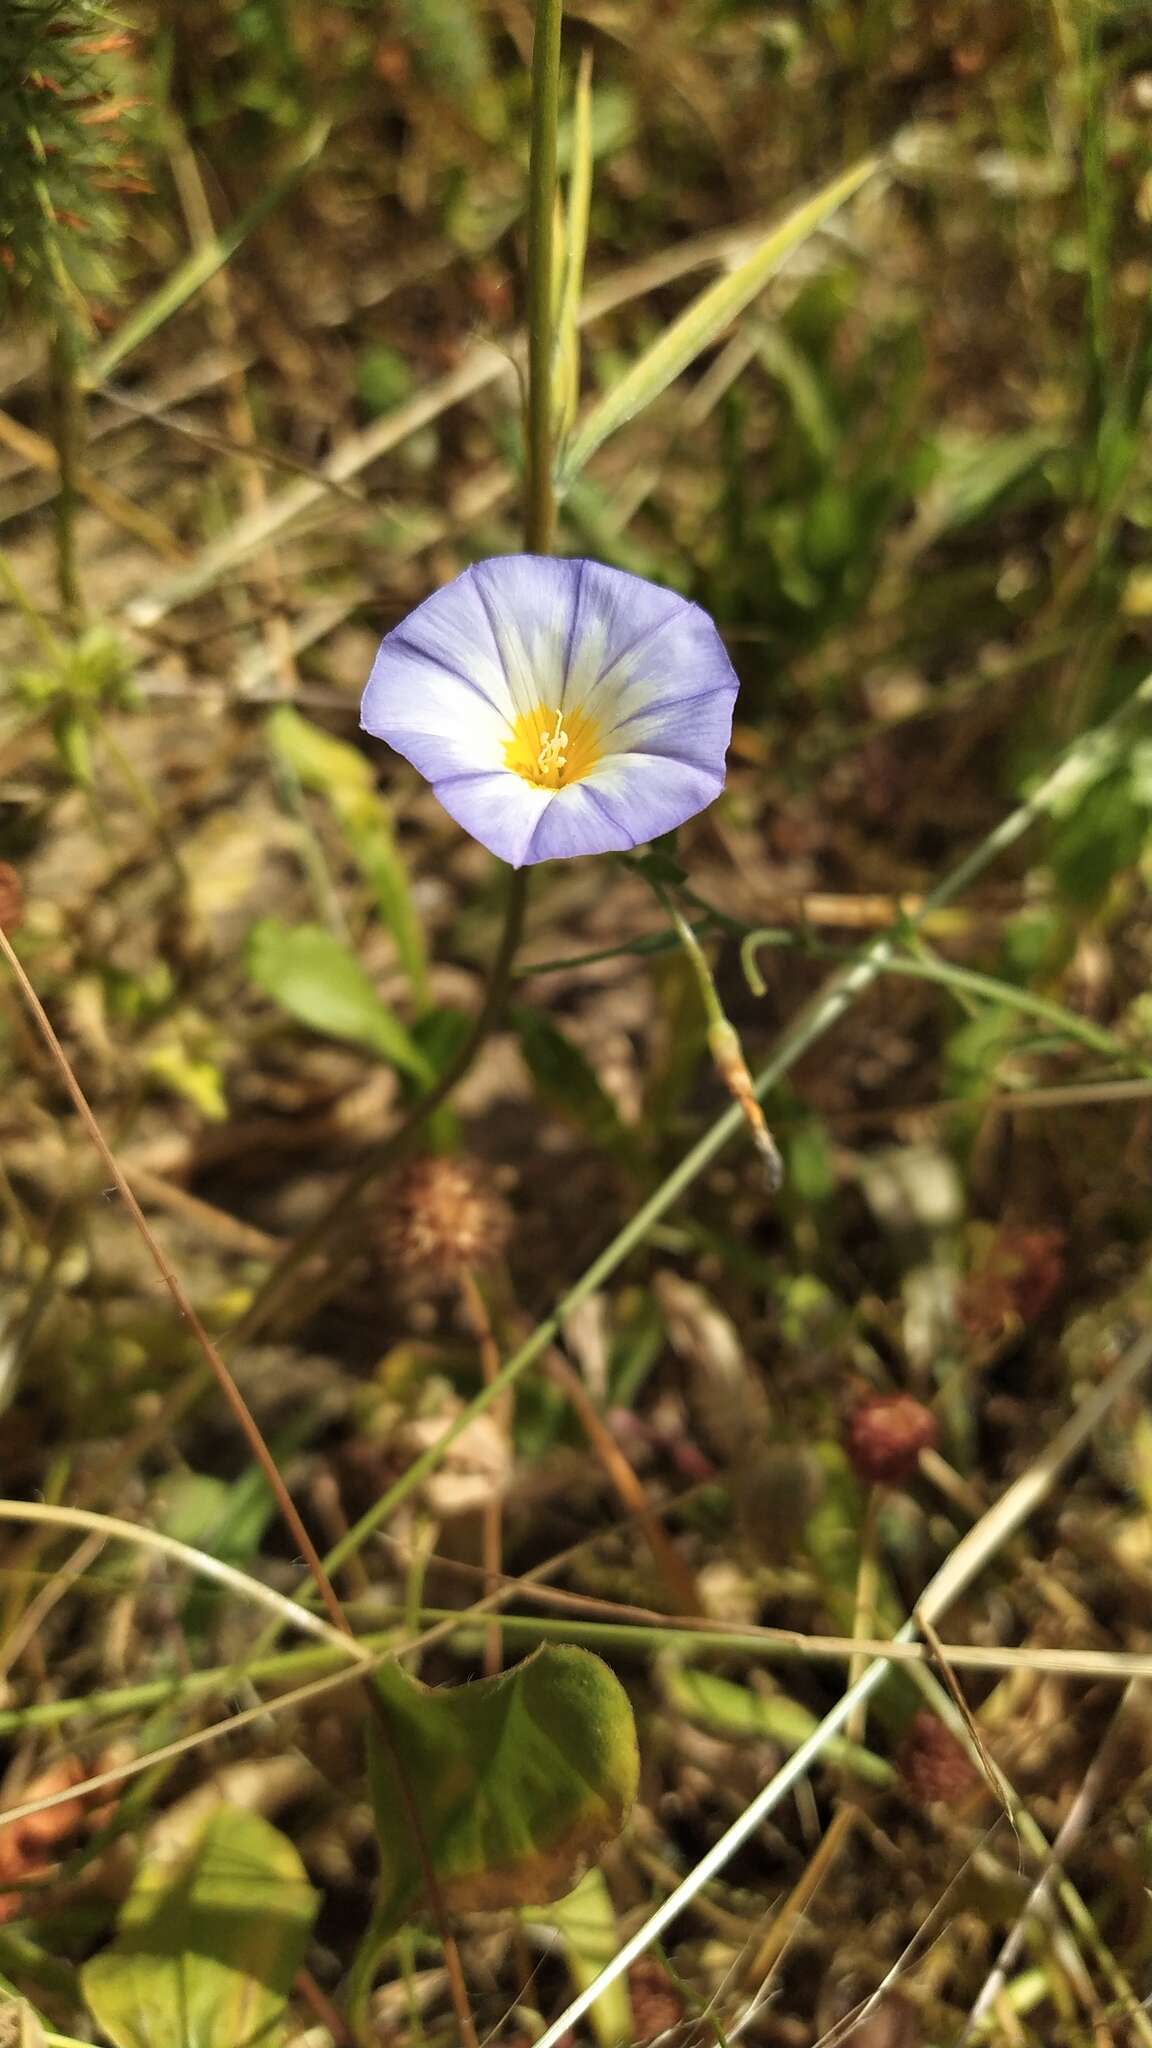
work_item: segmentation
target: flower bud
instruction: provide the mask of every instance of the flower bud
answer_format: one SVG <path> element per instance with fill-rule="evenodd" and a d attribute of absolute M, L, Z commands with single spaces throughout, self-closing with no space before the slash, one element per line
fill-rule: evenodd
<path fill-rule="evenodd" d="M 413 1161 L 399 1173 L 386 1191 L 380 1223 L 379 1243 L 387 1264 L 412 1292 L 438 1293 L 452 1289 L 463 1272 L 490 1266 L 507 1244 L 510 1226 L 509 1213 L 483 1168 L 469 1159 L 429 1156 Z"/>
<path fill-rule="evenodd" d="M 869 1484 L 900 1485 L 915 1473 L 921 1451 L 935 1446 L 937 1438 L 936 1419 L 928 1408 L 909 1394 L 873 1395 L 861 1403 L 848 1418 L 845 1440 L 846 1453 L 859 1478 Z"/>

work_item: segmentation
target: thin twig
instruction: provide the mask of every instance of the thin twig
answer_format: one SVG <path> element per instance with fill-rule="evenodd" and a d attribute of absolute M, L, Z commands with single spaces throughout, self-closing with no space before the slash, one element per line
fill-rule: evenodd
<path fill-rule="evenodd" d="M 598 1412 L 578 1372 L 555 1350 L 547 1358 L 548 1375 L 567 1397 L 590 1444 L 622 1502 L 643 1532 L 657 1565 L 676 1603 L 689 1614 L 699 1613 L 702 1603 L 695 1576 L 670 1540 L 642 1484 Z"/>
<path fill-rule="evenodd" d="M 90 1531 L 100 1544 L 114 1538 L 154 1552 L 222 1585 L 242 1598 L 263 1606 L 284 1622 L 341 1649 L 345 1654 L 364 1662 L 367 1657 L 346 1627 L 339 1629 L 257 1579 L 206 1552 L 142 1524 L 85 1509 L 50 1503 L 0 1499 L 0 1519 Z"/>
<path fill-rule="evenodd" d="M 475 1276 L 465 1268 L 460 1274 L 458 1283 L 461 1304 L 480 1355 L 483 1380 L 486 1385 L 492 1384 L 500 1373 L 500 1357 L 486 1301 Z M 494 1487 L 482 1510 L 482 1545 L 485 1588 L 491 1594 L 503 1584 L 503 1502 L 499 1487 Z M 486 1629 L 483 1660 L 485 1675 L 494 1675 L 502 1666 L 502 1635 L 499 1619 L 494 1617 Z M 494 1419 L 508 1447 L 509 1459 L 515 1455 L 511 1442 L 512 1396 L 507 1392 L 494 1407 Z"/>

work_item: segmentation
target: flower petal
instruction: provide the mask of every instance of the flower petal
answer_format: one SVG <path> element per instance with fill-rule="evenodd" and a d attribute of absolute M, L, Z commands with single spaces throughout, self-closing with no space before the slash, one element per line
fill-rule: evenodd
<path fill-rule="evenodd" d="M 724 688 L 707 690 L 671 701 L 662 696 L 625 715 L 603 738 L 607 759 L 615 762 L 635 754 L 659 756 L 697 766 L 722 779 L 723 765 L 730 740 L 733 714 L 733 693 Z"/>
<path fill-rule="evenodd" d="M 715 627 L 703 610 L 674 593 L 598 563 L 518 555 L 481 562 L 431 597 L 382 642 L 362 704 L 362 725 L 404 755 L 429 779 L 445 808 L 482 843 L 513 865 L 576 854 L 625 849 L 670 829 L 713 800 L 722 786 L 737 680 Z M 539 787 L 532 745 L 524 743 L 524 727 L 542 733 Z M 568 781 L 543 753 L 564 746 Z"/>
<path fill-rule="evenodd" d="M 607 757 L 577 789 L 590 791 L 629 837 L 582 851 L 607 851 L 646 843 L 679 826 L 715 800 L 723 786 L 723 769 L 677 758 L 638 752 Z M 533 843 L 532 858 L 536 858 L 539 835 Z"/>
<path fill-rule="evenodd" d="M 542 704 L 555 706 L 561 701 L 576 593 L 579 586 L 580 562 L 525 555 L 492 558 L 474 566 L 472 573 L 516 711 L 529 713 Z"/>
<path fill-rule="evenodd" d="M 541 821 L 556 798 L 557 792 L 536 787 L 521 777 L 502 769 L 488 772 L 455 774 L 433 784 L 433 792 L 443 807 L 463 829 L 496 856 L 517 868 L 528 860 L 528 847 Z"/>
<path fill-rule="evenodd" d="M 378 738 L 384 739 L 433 783 L 445 775 L 488 768 L 502 768 L 510 726 L 504 715 L 480 692 L 391 634 L 381 646 L 361 705 L 361 726 Z"/>

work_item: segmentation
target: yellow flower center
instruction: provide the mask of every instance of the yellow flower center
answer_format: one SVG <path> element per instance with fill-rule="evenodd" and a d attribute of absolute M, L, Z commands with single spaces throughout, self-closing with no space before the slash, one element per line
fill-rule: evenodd
<path fill-rule="evenodd" d="M 522 712 L 517 718 L 505 747 L 505 765 L 536 787 L 555 790 L 585 778 L 598 763 L 602 753 L 598 720 L 575 707 L 570 710 L 540 706 L 529 712 Z"/>

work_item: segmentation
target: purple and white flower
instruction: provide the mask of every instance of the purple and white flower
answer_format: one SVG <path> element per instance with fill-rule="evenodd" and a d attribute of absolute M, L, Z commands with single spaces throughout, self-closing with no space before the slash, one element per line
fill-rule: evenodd
<path fill-rule="evenodd" d="M 699 607 L 642 579 L 591 561 L 519 555 L 479 562 L 426 600 L 382 641 L 362 702 L 361 726 L 407 758 L 427 780 L 448 813 L 489 850 L 516 868 L 551 858 L 625 850 L 667 832 L 711 803 L 722 789 L 737 681 L 714 624 Z"/>

